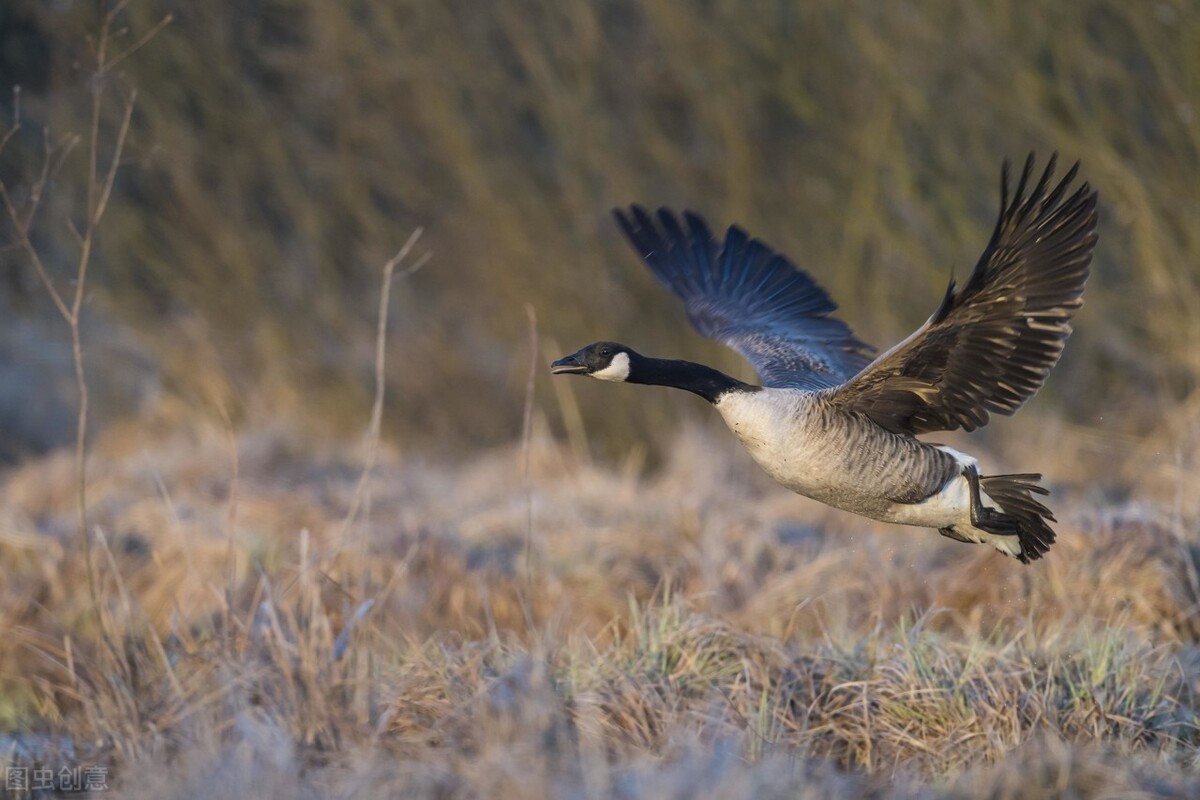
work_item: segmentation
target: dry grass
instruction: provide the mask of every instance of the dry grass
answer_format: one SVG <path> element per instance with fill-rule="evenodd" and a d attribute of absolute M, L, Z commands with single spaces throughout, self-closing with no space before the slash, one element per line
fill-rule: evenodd
<path fill-rule="evenodd" d="M 4 480 L 0 545 L 7 573 L 0 601 L 6 727 L 46 734 L 27 745 L 50 763 L 65 736 L 79 757 L 111 765 L 122 796 L 734 797 L 747 796 L 1121 796 L 1191 797 L 1200 788 L 1198 542 L 1192 509 L 1099 504 L 1070 489 L 1057 496 L 1061 540 L 1045 562 L 1026 568 L 997 554 L 830 511 L 771 486 L 725 441 L 696 430 L 679 440 L 671 462 L 655 473 L 591 465 L 538 433 L 529 452 L 534 525 L 529 529 L 520 449 L 503 449 L 454 465 L 383 452 L 369 485 L 370 512 L 348 535 L 365 537 L 365 547 L 345 547 L 340 532 L 359 477 L 350 463 L 300 444 L 296 427 L 283 423 L 238 438 L 238 484 L 234 492 L 228 439 L 221 429 L 114 429 L 101 439 L 92 465 L 93 517 L 101 535 L 103 619 L 113 650 L 98 637 L 71 542 L 71 458 L 63 454 L 17 469 Z M 228 524 L 235 518 L 232 605 L 226 606 Z M 523 546 L 530 532 L 532 575 L 525 576 Z"/>
<path fill-rule="evenodd" d="M 19 5 L 0 38 L 34 48 L 30 119 L 71 123 L 78 61 L 63 43 L 107 9 L 103 36 L 83 41 L 95 65 L 86 167 L 25 157 L 58 152 L 24 124 L 5 137 L 4 183 L 15 247 L 0 248 L 5 306 L 42 303 L 68 321 L 80 403 L 75 453 L 54 453 L 0 473 L 0 743 L 18 766 L 100 763 L 122 797 L 1193 797 L 1200 793 L 1200 411 L 1195 390 L 1197 272 L 1179 268 L 1198 249 L 1187 203 L 1200 151 L 1190 114 L 1197 60 L 1175 32 L 1200 25 L 1193 6 L 1097 4 L 1027 16 L 1007 1 L 967 8 L 940 0 L 877 10 L 814 2 L 798 18 L 713 4 L 683 17 L 663 3 L 507 3 L 461 27 L 454 6 L 340 8 L 315 2 L 185 5 L 160 50 L 139 47 L 158 32 L 161 8 L 116 4 Z M 674 346 L 683 327 L 607 270 L 591 211 L 653 191 L 793 232 L 829 270 L 831 289 L 870 312 L 869 334 L 903 329 L 893 304 L 940 282 L 963 241 L 982 241 L 985 215 L 948 175 L 991 168 L 1015 128 L 1084 157 L 1111 210 L 1088 306 L 1111 323 L 1083 337 L 1056 374 L 1064 416 L 1025 414 L 1019 426 L 994 425 L 970 447 L 996 468 L 1043 469 L 1055 485 L 1060 543 L 1033 568 L 923 532 L 882 526 L 801 500 L 770 484 L 727 437 L 676 422 L 683 398 L 556 387 L 552 406 L 513 330 L 527 322 L 535 352 L 540 321 L 557 336 L 593 329 L 598 297 L 614 327 Z M 402 358 L 384 362 L 391 268 L 385 270 L 373 363 L 362 320 L 364 241 L 388 241 L 398 218 L 425 214 L 448 267 L 406 289 L 394 330 L 406 341 Z M 156 330 L 141 335 L 152 418 L 132 425 L 108 413 L 85 472 L 86 387 L 119 383 L 116 360 L 82 361 L 104 318 Z M 358 416 L 370 363 L 377 383 L 363 468 L 323 422 Z M 70 272 L 60 244 L 28 208 L 53 219 L 84 209 L 81 266 Z M 96 143 L 128 134 L 140 171 L 97 170 Z M 111 115 L 99 101 L 109 79 L 166 99 Z M 111 191 L 115 202 L 95 246 L 103 313 L 83 314 L 93 231 Z M 379 440 L 388 408 L 405 431 L 405 456 Z M 138 59 L 104 60 L 110 22 L 117 52 L 138 48 Z M 521 444 L 480 451 L 476 434 L 510 442 L 522 427 Z M 22 405 L 48 401 L 17 380 Z M 404 402 L 383 402 L 389 376 Z M 593 462 L 592 443 L 618 458 Z"/>

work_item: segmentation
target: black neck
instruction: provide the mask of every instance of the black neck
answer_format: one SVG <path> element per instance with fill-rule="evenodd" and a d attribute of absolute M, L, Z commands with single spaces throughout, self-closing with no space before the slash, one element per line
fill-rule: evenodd
<path fill-rule="evenodd" d="M 685 390 L 696 394 L 713 403 L 723 394 L 730 391 L 757 391 L 760 387 L 742 382 L 708 366 L 683 360 L 670 360 L 639 356 L 631 360 L 631 368 L 627 382 L 632 383 L 667 386 Z"/>

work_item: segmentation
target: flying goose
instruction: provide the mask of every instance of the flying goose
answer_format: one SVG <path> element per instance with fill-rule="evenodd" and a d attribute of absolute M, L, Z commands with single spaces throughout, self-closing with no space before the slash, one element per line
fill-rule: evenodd
<path fill-rule="evenodd" d="M 957 541 L 988 544 L 1024 563 L 1040 558 L 1055 540 L 1052 512 L 1033 496 L 1048 494 L 1038 474 L 981 475 L 975 459 L 949 447 L 919 440 L 918 434 L 983 427 L 992 413 L 1012 414 L 1037 391 L 1060 356 L 1079 307 L 1096 239 L 1097 194 L 1085 183 L 1068 195 L 1078 163 L 1054 186 L 1055 156 L 1029 191 L 1035 160 L 1030 154 L 1010 201 L 1007 160 L 1001 174 L 1001 210 L 992 238 L 961 289 L 952 281 L 934 314 L 911 335 L 872 361 L 872 349 L 831 313 L 837 308 L 825 291 L 787 259 L 733 225 L 719 243 L 699 215 L 660 209 L 656 219 L 639 206 L 613 211 L 619 226 L 658 279 L 682 299 L 691 323 L 702 334 L 733 348 L 753 365 L 763 385 L 750 385 L 697 362 L 649 358 L 618 342 L 599 341 L 552 363 L 552 373 L 584 374 L 601 380 L 668 386 L 690 391 L 710 401 L 757 463 L 785 488 L 840 509 L 887 522 L 932 528 Z"/>

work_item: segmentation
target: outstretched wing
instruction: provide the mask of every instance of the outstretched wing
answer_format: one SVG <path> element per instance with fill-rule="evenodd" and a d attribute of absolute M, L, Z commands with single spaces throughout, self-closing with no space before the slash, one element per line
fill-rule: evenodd
<path fill-rule="evenodd" d="M 656 222 L 642 207 L 634 205 L 627 211 L 613 210 L 622 230 L 657 277 L 684 301 L 689 320 L 700 333 L 734 348 L 752 364 L 765 386 L 816 389 L 839 385 L 869 362 L 872 349 L 855 337 L 847 325 L 829 315 L 837 308 L 822 288 L 787 259 L 733 225 L 728 229 L 723 244 L 714 239 L 702 218 L 685 210 L 682 223 L 669 209 L 659 209 Z"/>
<path fill-rule="evenodd" d="M 1077 162 L 1054 188 L 1048 191 L 1057 160 L 1053 156 L 1031 192 L 1025 195 L 1035 165 L 1032 153 L 1026 162 L 1014 196 L 1009 202 L 1007 160 L 1002 170 L 1000 215 L 992 239 L 960 292 L 952 281 L 940 306 L 922 327 L 833 393 L 831 401 L 842 408 L 863 413 L 889 431 L 912 434 L 961 428 L 970 431 L 986 424 L 991 413 L 1011 414 L 1036 392 L 1059 357 L 1071 330 L 1071 319 L 1082 305 L 1082 295 L 1096 239 L 1097 194 L 1085 183 L 1064 199 L 1078 168 Z"/>

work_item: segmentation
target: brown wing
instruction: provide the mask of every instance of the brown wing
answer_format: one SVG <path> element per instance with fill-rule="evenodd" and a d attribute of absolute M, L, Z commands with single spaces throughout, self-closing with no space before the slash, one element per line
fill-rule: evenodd
<path fill-rule="evenodd" d="M 961 428 L 970 431 L 987 424 L 991 412 L 1011 414 L 1038 390 L 1059 357 L 1071 330 L 1071 320 L 1082 304 L 1082 295 L 1096 239 L 1096 192 L 1085 183 L 1064 200 L 1079 163 L 1049 192 L 1057 158 L 1053 156 L 1029 196 L 1024 195 L 1035 164 L 1031 153 L 1010 204 L 1008 193 L 1008 163 L 1003 164 L 1000 214 L 992 238 L 961 292 L 952 281 L 940 306 L 920 329 L 877 359 L 833 393 L 830 401 L 844 409 L 861 412 L 889 431 L 914 434 Z"/>

